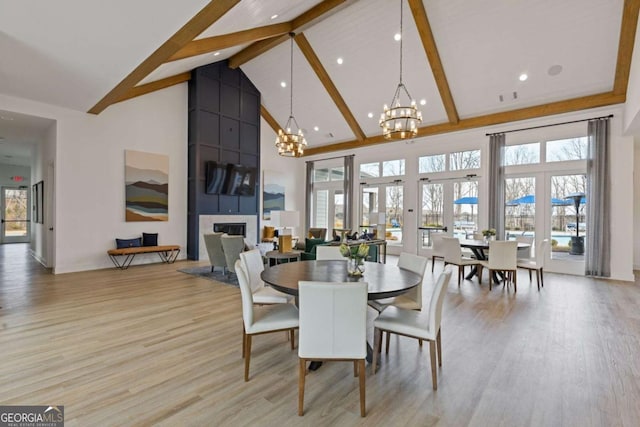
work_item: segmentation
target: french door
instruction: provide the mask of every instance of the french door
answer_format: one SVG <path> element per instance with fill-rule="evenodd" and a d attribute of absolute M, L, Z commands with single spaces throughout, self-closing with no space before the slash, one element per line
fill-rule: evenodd
<path fill-rule="evenodd" d="M 578 197 L 577 209 L 573 199 L 566 198 L 572 194 L 586 192 L 586 174 L 580 170 L 564 172 L 554 171 L 524 175 L 510 176 L 505 179 L 505 238 L 514 240 L 518 235 L 534 236 L 536 246 L 543 239 L 550 239 L 550 250 L 545 263 L 545 270 L 570 274 L 584 274 L 584 243 L 588 236 L 588 230 L 586 226 L 586 199 Z M 535 255 L 535 246 L 531 253 Z"/>
<path fill-rule="evenodd" d="M 329 238 L 332 234 L 332 229 L 342 229 L 345 223 L 344 212 L 344 192 L 342 188 L 331 188 L 321 189 L 314 191 L 313 204 L 313 208 L 312 227 L 316 227 L 327 228 Z"/>
<path fill-rule="evenodd" d="M 2 187 L 1 211 L 2 211 L 0 239 L 2 243 L 22 243 L 29 242 L 30 238 L 30 230 L 28 216 L 29 197 L 28 190 L 23 188 L 9 187 Z"/>
<path fill-rule="evenodd" d="M 360 223 L 361 232 L 365 230 L 370 231 L 374 229 L 379 233 L 383 233 L 383 236 L 377 235 L 376 238 L 381 238 L 386 240 L 391 253 L 399 252 L 403 245 L 404 215 L 404 184 L 400 181 L 390 182 L 392 183 L 364 184 L 361 186 L 360 209 L 361 214 Z M 380 224 L 381 219 L 385 224 Z"/>
<path fill-rule="evenodd" d="M 452 180 L 428 181 L 421 181 L 419 187 L 420 207 L 421 205 L 419 224 L 418 253 L 424 256 L 430 256 L 432 233 L 444 232 L 448 235 L 464 239 L 473 237 L 473 233 L 478 230 L 478 181 L 471 179 L 454 179 Z"/>

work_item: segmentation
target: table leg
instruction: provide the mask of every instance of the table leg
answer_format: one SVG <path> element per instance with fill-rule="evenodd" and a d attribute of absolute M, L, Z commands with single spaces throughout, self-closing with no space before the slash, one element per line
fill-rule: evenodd
<path fill-rule="evenodd" d="M 481 248 L 477 248 L 471 247 L 473 248 L 470 248 L 477 260 L 485 260 L 487 259 L 486 255 L 482 249 Z M 467 280 L 471 280 L 473 277 L 478 275 L 477 268 L 476 266 L 473 266 L 471 270 L 467 275 L 465 278 Z M 478 279 L 481 280 L 481 278 Z"/>

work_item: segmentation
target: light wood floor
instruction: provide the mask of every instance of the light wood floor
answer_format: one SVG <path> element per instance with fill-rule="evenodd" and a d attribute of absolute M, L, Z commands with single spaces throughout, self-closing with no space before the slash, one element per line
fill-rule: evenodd
<path fill-rule="evenodd" d="M 66 426 L 126 426 L 130 425 L 201 426 L 387 426 L 391 425 L 430 426 L 640 426 L 640 289 L 638 285 L 549 274 L 545 276 L 546 287 L 539 293 L 525 272 L 520 273 L 517 296 L 499 286 L 489 292 L 487 283 L 464 281 L 460 289 L 452 279 L 445 300 L 442 331 L 443 360 L 437 392 L 432 390 L 428 344 L 420 351 L 415 341 L 393 338 L 389 357 L 383 357 L 378 375 L 367 374 L 367 418 L 359 417 L 358 388 L 351 363 L 328 363 L 306 378 L 305 417 L 297 417 L 297 353 L 289 349 L 284 332 L 254 337 L 250 382 L 244 383 L 241 353 L 241 312 L 239 289 L 176 272 L 191 262 L 134 266 L 125 272 L 113 269 L 52 276 L 24 255 L 24 245 L 6 245 L 0 249 L 0 404 L 65 405 Z M 425 298 L 434 279 L 428 268 Z"/>

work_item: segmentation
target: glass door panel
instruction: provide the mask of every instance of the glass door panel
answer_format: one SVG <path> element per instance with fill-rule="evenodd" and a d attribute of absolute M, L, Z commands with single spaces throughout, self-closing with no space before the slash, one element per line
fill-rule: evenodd
<path fill-rule="evenodd" d="M 584 255 L 585 241 L 588 237 L 586 214 L 586 197 L 577 197 L 577 199 L 565 199 L 567 195 L 586 192 L 586 175 L 582 174 L 558 175 L 551 176 L 551 231 L 550 235 L 551 243 L 551 259 L 573 261 L 584 261 Z"/>
<path fill-rule="evenodd" d="M 505 236 L 507 240 L 515 238 L 520 235 L 535 236 L 536 220 L 535 213 L 536 209 L 535 192 L 536 177 L 505 178 Z"/>
<path fill-rule="evenodd" d="M 403 220 L 403 185 L 392 184 L 385 186 L 386 205 L 385 210 L 387 220 L 386 239 L 389 245 L 396 246 L 402 246 Z"/>
<path fill-rule="evenodd" d="M 473 238 L 473 234 L 478 230 L 478 213 L 477 209 L 478 201 L 478 181 L 455 181 L 453 184 L 453 222 L 454 226 L 453 235 L 462 239 Z"/>
<path fill-rule="evenodd" d="M 333 208 L 333 228 L 340 229 L 344 228 L 344 196 L 342 190 L 334 190 L 333 193 L 333 201 L 334 199 Z"/>
<path fill-rule="evenodd" d="M 29 242 L 28 203 L 28 193 L 27 189 L 3 187 L 2 192 L 2 243 L 25 242 Z"/>
<path fill-rule="evenodd" d="M 444 216 L 444 185 L 440 183 L 422 183 L 421 200 L 421 214 L 419 227 L 429 228 L 433 226 L 434 230 L 427 229 L 419 233 L 419 250 L 432 247 L 431 237 L 431 233 L 439 228 L 444 226 L 445 221 Z"/>

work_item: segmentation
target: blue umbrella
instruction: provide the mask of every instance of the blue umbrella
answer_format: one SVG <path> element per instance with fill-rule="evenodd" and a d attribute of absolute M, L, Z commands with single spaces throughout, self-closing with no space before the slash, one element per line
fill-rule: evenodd
<path fill-rule="evenodd" d="M 535 204 L 535 195 L 527 195 L 522 197 L 509 201 L 505 204 L 508 206 L 517 206 L 521 204 Z M 555 198 L 551 198 L 551 202 L 552 206 L 567 206 L 571 205 L 572 201 Z"/>
<path fill-rule="evenodd" d="M 472 196 L 474 197 L 466 196 L 468 197 L 463 197 L 458 199 L 454 201 L 454 204 L 478 204 L 478 197 Z"/>

